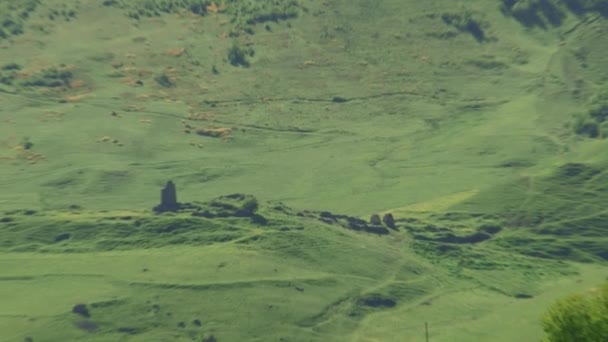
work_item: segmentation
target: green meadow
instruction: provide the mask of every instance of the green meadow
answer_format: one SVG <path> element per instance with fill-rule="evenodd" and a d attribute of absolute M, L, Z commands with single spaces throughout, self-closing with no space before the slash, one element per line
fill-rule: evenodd
<path fill-rule="evenodd" d="M 601 0 L 470 0 L 465 2 L 396 0 L 4 0 L 0 2 L 0 341 L 214 341 L 428 341 L 450 341 L 542 341 L 541 316 L 557 298 L 590 290 L 608 281 L 608 1 Z M 179 210 L 159 213 L 160 191 L 170 179 L 176 186 Z"/>

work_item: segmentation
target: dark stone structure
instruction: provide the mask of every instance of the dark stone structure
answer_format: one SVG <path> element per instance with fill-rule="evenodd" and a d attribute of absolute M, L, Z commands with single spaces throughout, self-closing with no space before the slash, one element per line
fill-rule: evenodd
<path fill-rule="evenodd" d="M 369 223 L 363 219 L 362 219 L 345 215 L 334 214 L 327 211 L 317 213 L 305 211 L 297 213 L 297 216 L 306 217 L 316 217 L 322 222 L 332 225 L 339 225 L 350 230 L 361 231 L 382 235 L 389 234 L 389 230 L 381 224 L 380 218 L 376 213 L 377 219 L 373 218 L 369 220 L 375 222 L 378 224 Z"/>
<path fill-rule="evenodd" d="M 161 191 L 161 203 L 154 208 L 154 212 L 155 211 L 159 213 L 171 211 L 173 212 L 178 210 L 180 206 L 177 200 L 176 191 L 176 187 L 172 181 L 168 181 L 165 186 Z"/>
<path fill-rule="evenodd" d="M 389 228 L 394 229 L 396 228 L 394 218 L 392 214 L 390 213 L 388 213 L 383 216 L 382 220 L 385 226 L 386 226 Z"/>
<path fill-rule="evenodd" d="M 378 226 L 382 225 L 380 217 L 378 214 L 372 214 L 370 218 L 370 224 L 377 226 Z"/>

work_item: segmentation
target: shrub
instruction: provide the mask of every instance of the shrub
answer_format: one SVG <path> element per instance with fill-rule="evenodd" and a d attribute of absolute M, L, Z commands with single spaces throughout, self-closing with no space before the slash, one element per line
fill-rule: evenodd
<path fill-rule="evenodd" d="M 594 138 L 598 137 L 600 132 L 598 123 L 593 119 L 588 117 L 580 116 L 576 121 L 574 127 L 575 132 L 580 135 L 590 136 L 588 137 Z"/>
<path fill-rule="evenodd" d="M 247 56 L 253 56 L 254 53 L 252 48 L 247 49 L 240 47 L 234 44 L 233 47 L 229 49 L 227 57 L 230 64 L 234 66 L 238 66 L 249 67 L 250 65 L 249 61 L 247 60 Z"/>
<path fill-rule="evenodd" d="M 608 121 L 604 121 L 600 126 L 600 137 L 603 138 L 608 138 Z"/>
<path fill-rule="evenodd" d="M 73 77 L 72 72 L 68 70 L 64 70 L 53 68 L 46 70 L 39 74 L 30 78 L 22 83 L 23 86 L 38 87 L 60 87 L 64 86 L 68 87 L 70 86 L 70 82 Z"/>
<path fill-rule="evenodd" d="M 35 10 L 37 6 L 41 3 L 41 0 L 22 0 L 18 1 L 0 1 L 0 39 L 4 39 L 24 33 L 24 25 L 26 20 L 30 17 L 30 13 Z"/>
<path fill-rule="evenodd" d="M 608 340 L 608 283 L 601 288 L 585 294 L 572 295 L 556 302 L 545 315 L 542 320 L 542 325 L 544 330 L 547 335 L 543 341 L 548 342 L 598 341 L 604 341 Z"/>
<path fill-rule="evenodd" d="M 250 197 L 245 200 L 237 212 L 237 215 L 244 216 L 250 216 L 252 215 L 258 210 L 259 206 L 257 199 L 254 197 Z"/>
<path fill-rule="evenodd" d="M 441 17 L 445 24 L 452 26 L 456 28 L 460 31 L 469 33 L 479 42 L 484 41 L 486 37 L 481 24 L 478 20 L 474 19 L 471 13 L 467 12 L 462 14 L 457 14 L 445 13 Z"/>
<path fill-rule="evenodd" d="M 90 317 L 90 313 L 86 305 L 87 304 L 78 304 L 74 306 L 72 310 L 72 313 L 82 316 L 86 318 Z"/>
<path fill-rule="evenodd" d="M 175 84 L 167 75 L 163 74 L 162 75 L 155 77 L 154 80 L 161 86 L 166 88 L 170 88 L 175 86 Z"/>
<path fill-rule="evenodd" d="M 10 63 L 8 64 L 4 64 L 6 65 L 2 66 L 2 70 L 20 70 L 21 68 L 19 64 L 15 63 Z"/>
<path fill-rule="evenodd" d="M 600 122 L 605 122 L 608 117 L 608 102 L 606 103 L 602 103 L 604 104 L 594 106 L 589 112 L 589 115 L 597 121 Z"/>
<path fill-rule="evenodd" d="M 26 150 L 30 150 L 33 146 L 33 144 L 30 140 L 30 139 L 26 137 L 26 138 L 23 139 L 21 143 L 22 148 Z"/>
<path fill-rule="evenodd" d="M 503 228 L 499 225 L 495 224 L 484 224 L 480 226 L 479 229 L 480 232 L 484 232 L 490 234 L 495 234 L 501 231 L 502 229 Z"/>

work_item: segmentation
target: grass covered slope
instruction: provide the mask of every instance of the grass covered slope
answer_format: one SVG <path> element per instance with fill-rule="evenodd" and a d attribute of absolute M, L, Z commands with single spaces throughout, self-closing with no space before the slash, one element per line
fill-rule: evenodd
<path fill-rule="evenodd" d="M 345 211 L 367 216 L 372 211 L 401 207 L 467 191 L 478 191 L 517 176 L 520 170 L 576 147 L 571 128 L 564 128 L 601 83 L 602 64 L 599 50 L 605 35 L 592 33 L 605 25 L 602 19 L 569 17 L 558 29 L 529 33 L 517 20 L 501 13 L 499 3 L 478 1 L 467 5 L 426 3 L 404 6 L 402 2 L 386 1 L 370 4 L 334 1 L 323 3 L 302 1 L 292 8 L 298 16 L 263 23 L 235 20 L 235 12 L 247 19 L 248 8 L 238 10 L 230 3 L 195 14 L 187 7 L 175 5 L 171 11 L 133 19 L 128 14 L 137 3 L 125 6 L 48 0 L 30 15 L 23 34 L 3 41 L 3 89 L 2 162 L 3 205 L 13 207 L 60 208 L 75 204 L 90 208 L 122 209 L 148 200 L 168 176 L 187 185 L 183 192 L 194 197 L 202 193 L 209 197 L 236 192 L 254 193 L 264 199 L 282 200 L 296 206 Z M 68 21 L 49 18 L 48 13 L 63 8 L 76 14 Z M 467 28 L 467 22 L 485 32 L 481 42 Z M 580 34 L 588 39 L 578 53 L 574 51 L 581 40 Z M 284 7 L 272 7 L 256 9 L 270 13 Z M 382 18 L 388 24 L 378 28 L 376 18 Z M 564 41 L 556 30 L 569 31 Z M 587 58 L 585 70 L 576 57 Z"/>
<path fill-rule="evenodd" d="M 539 318 L 555 297 L 605 282 L 607 197 L 608 25 L 605 1 L 419 1 L 281 0 L 245 1 L 167 0 L 125 1 L 46 0 L 2 2 L 0 11 L 0 341 L 123 341 L 424 341 L 424 322 L 430 323 L 432 341 L 530 341 L 542 338 Z M 179 185 L 179 199 L 192 200 L 177 213 L 152 214 L 159 190 L 169 178 Z M 372 213 L 394 213 L 395 229 L 366 221 Z"/>
<path fill-rule="evenodd" d="M 567 258 L 583 261 L 606 260 L 608 256 L 608 241 L 605 234 L 608 215 L 606 204 L 608 197 L 606 163 L 589 162 L 567 163 L 551 169 L 550 173 L 524 177 L 514 182 L 507 183 L 473 197 L 455 207 L 461 209 L 474 208 L 498 215 L 504 219 L 504 224 L 510 228 L 509 233 L 496 240 L 496 243 L 530 255 L 553 258 Z"/>
<path fill-rule="evenodd" d="M 296 341 L 323 340 L 341 341 L 398 340 L 420 341 L 425 320 L 432 322 L 432 339 L 440 341 L 464 341 L 489 336 L 498 341 L 541 335 L 535 314 L 555 296 L 573 288 L 591 285 L 603 276 L 602 268 L 590 265 L 584 267 L 523 256 L 485 244 L 443 244 L 452 247 L 440 249 L 426 239 L 413 240 L 408 232 L 416 219 L 398 220 L 390 234 L 378 234 L 352 229 L 326 221 L 331 213 L 298 212 L 278 203 L 264 203 L 246 216 L 227 209 L 229 196 L 198 204 L 199 209 L 159 215 L 148 212 L 91 212 L 79 209 L 52 212 L 12 211 L 3 215 L 0 291 L 4 299 L 0 315 L 3 339 L 9 341 L 111 340 L 148 341 L 230 341 L 279 339 Z M 497 325 L 496 315 L 503 317 L 501 325 Z M 214 209 L 217 216 L 207 217 Z"/>

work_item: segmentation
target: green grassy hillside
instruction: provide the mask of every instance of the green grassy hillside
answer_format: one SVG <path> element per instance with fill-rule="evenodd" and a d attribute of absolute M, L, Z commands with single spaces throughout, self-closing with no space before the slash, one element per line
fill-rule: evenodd
<path fill-rule="evenodd" d="M 537 341 L 541 339 L 540 316 L 555 298 L 570 292 L 588 289 L 606 280 L 608 200 L 608 139 L 608 3 L 603 0 L 418 1 L 274 0 L 128 0 L 4 0 L 0 10 L 0 341 L 424 341 L 424 323 L 429 322 L 432 341 Z M 178 213 L 153 214 L 159 191 L 168 179 L 177 183 L 179 201 L 191 203 Z M 395 229 L 364 222 L 373 214 L 393 213 Z M 242 213 L 248 200 L 259 204 L 256 212 Z"/>
<path fill-rule="evenodd" d="M 3 338 L 10 340 L 58 341 L 63 340 L 208 341 L 212 338 L 228 341 L 286 340 L 297 341 L 320 340 L 344 341 L 399 340 L 421 341 L 425 321 L 431 323 L 433 340 L 441 341 L 491 340 L 504 341 L 541 336 L 537 317 L 555 296 L 577 289 L 592 286 L 605 276 L 604 268 L 598 265 L 578 265 L 524 256 L 491 244 L 458 242 L 437 244 L 409 231 L 416 225 L 434 226 L 419 219 L 397 220 L 395 229 L 389 235 L 353 230 L 325 219 L 338 216 L 329 213 L 299 212 L 280 204 L 262 204 L 256 214 L 266 220 L 251 222 L 252 216 L 200 217 L 185 212 L 155 216 L 145 211 L 93 212 L 82 210 L 36 212 L 14 211 L 3 217 L 1 276 Z M 217 199 L 201 206 L 212 208 Z"/>

